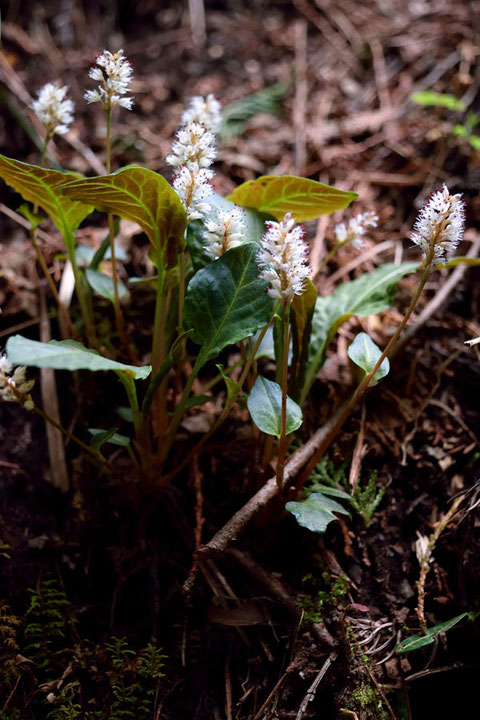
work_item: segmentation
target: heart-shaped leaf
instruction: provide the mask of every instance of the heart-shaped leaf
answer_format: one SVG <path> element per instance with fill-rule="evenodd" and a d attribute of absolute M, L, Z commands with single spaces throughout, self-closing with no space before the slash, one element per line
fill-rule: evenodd
<path fill-rule="evenodd" d="M 189 284 L 184 304 L 183 319 L 185 328 L 192 329 L 191 339 L 197 344 L 202 346 L 202 357 L 203 363 L 215 356 L 226 346 L 237 342 L 252 335 L 269 321 L 273 308 L 273 299 L 266 293 L 267 283 L 257 278 L 259 272 L 255 258 L 258 248 L 256 244 L 248 244 L 234 248 L 196 273 Z"/>
<path fill-rule="evenodd" d="M 349 347 L 347 353 L 351 360 L 358 366 L 368 375 L 374 368 L 382 353 L 380 349 L 369 336 L 368 334 L 362 332 L 357 335 Z M 375 374 L 370 384 L 372 385 L 376 384 L 388 374 L 390 369 L 390 364 L 388 358 L 385 358 Z"/>
<path fill-rule="evenodd" d="M 204 238 L 205 229 L 205 224 L 210 218 L 215 219 L 216 214 L 221 211 L 232 211 L 235 207 L 235 203 L 214 192 L 212 195 L 208 196 L 208 205 L 212 208 L 205 216 L 203 220 L 196 220 L 190 223 L 187 228 L 187 244 L 192 262 L 195 272 L 215 260 L 205 249 L 206 242 Z M 261 238 L 265 231 L 265 222 L 272 217 L 258 212 L 259 211 L 244 209 L 244 218 L 246 227 L 243 240 L 244 243 L 259 243 Z"/>
<path fill-rule="evenodd" d="M 98 209 L 111 212 L 140 225 L 150 240 L 157 256 L 161 256 L 167 268 L 176 264 L 178 253 L 184 248 L 184 232 L 186 225 L 186 216 L 184 208 L 176 192 L 162 176 L 150 170 L 132 164 L 112 174 L 70 182 L 62 188 L 65 195 L 93 205 Z"/>
<path fill-rule="evenodd" d="M 260 376 L 258 376 L 247 400 L 247 405 L 251 416 L 256 425 L 262 432 L 280 438 L 282 425 L 282 391 L 280 386 L 276 383 Z M 287 397 L 286 418 L 286 434 L 288 435 L 293 432 L 301 426 L 303 419 L 301 408 L 290 398 Z"/>
<path fill-rule="evenodd" d="M 342 285 L 330 296 L 317 299 L 312 321 L 312 332 L 307 366 L 300 404 L 303 405 L 308 392 L 325 360 L 326 349 L 341 325 L 354 315 L 365 317 L 382 311 L 391 306 L 395 296 L 398 281 L 406 274 L 415 272 L 418 268 L 418 263 L 409 262 L 396 265 L 390 263 L 380 267 L 370 273 L 362 275 L 350 282 Z"/>
<path fill-rule="evenodd" d="M 345 515 L 351 514 L 344 507 L 334 500 L 320 492 L 313 492 L 304 501 L 291 501 L 286 504 L 286 510 L 294 515 L 298 523 L 302 526 L 313 532 L 324 533 L 329 523 L 337 519 L 334 513 Z"/>
<path fill-rule="evenodd" d="M 433 643 L 439 633 L 447 631 L 463 619 L 468 616 L 468 613 L 462 613 L 462 614 L 428 629 L 426 635 L 418 633 L 407 638 L 395 647 L 395 651 L 400 654 L 412 651 Z"/>
<path fill-rule="evenodd" d="M 321 183 L 310 179 L 288 175 L 286 176 L 262 176 L 255 180 L 248 181 L 237 187 L 228 198 L 239 205 L 246 208 L 252 208 L 271 215 L 278 221 L 282 220 L 286 213 L 291 213 L 297 222 L 315 219 L 322 215 L 331 213 L 345 208 L 358 197 L 357 193 L 345 191 Z"/>
<path fill-rule="evenodd" d="M 100 295 L 114 303 L 115 301 L 114 285 L 111 277 L 98 271 L 88 268 L 85 272 L 87 280 L 91 288 Z M 126 286 L 120 281 L 118 281 L 118 293 L 120 300 L 128 293 Z"/>
<path fill-rule="evenodd" d="M 96 351 L 86 348 L 80 343 L 72 340 L 58 341 L 52 340 L 47 343 L 43 343 L 25 338 L 19 335 L 15 335 L 6 342 L 6 353 L 9 360 L 13 365 L 23 365 L 35 367 L 46 367 L 58 370 L 80 370 L 101 371 L 105 370 L 124 371 L 136 379 L 145 379 L 151 373 L 151 366 L 139 367 L 125 364 L 100 356 Z"/>
<path fill-rule="evenodd" d="M 39 206 L 47 213 L 62 235 L 69 251 L 73 253 L 74 245 L 73 234 L 83 219 L 93 210 L 92 203 L 75 200 L 64 196 L 59 187 L 73 180 L 78 180 L 78 174 L 71 172 L 64 172 L 42 168 L 5 157 L 0 155 L 0 177 L 22 195 L 24 199 Z"/>

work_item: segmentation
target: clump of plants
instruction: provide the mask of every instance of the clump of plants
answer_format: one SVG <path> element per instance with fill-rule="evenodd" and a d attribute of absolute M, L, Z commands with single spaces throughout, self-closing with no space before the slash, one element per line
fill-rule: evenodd
<path fill-rule="evenodd" d="M 118 473 L 118 446 L 123 452 L 140 493 L 161 493 L 186 468 L 192 466 L 238 403 L 247 408 L 252 422 L 251 440 L 254 474 L 260 477 L 271 466 L 272 476 L 249 505 L 214 544 L 221 551 L 267 501 L 276 498 L 309 530 L 321 533 L 338 514 L 349 515 L 346 504 L 361 514 L 367 527 L 382 497 L 374 476 L 352 493 L 339 478 L 325 483 L 325 465 L 311 475 L 344 424 L 369 389 L 389 374 L 389 358 L 432 273 L 463 260 L 448 258 L 462 240 L 465 218 L 463 198 L 444 186 L 433 193 L 419 215 L 410 238 L 422 253 L 422 262 L 388 263 L 339 286 L 330 296 L 320 296 L 311 276 L 303 223 L 347 208 L 358 195 L 299 176 L 263 176 L 238 185 L 227 198 L 215 193 L 213 183 L 218 137 L 223 121 L 221 103 L 213 96 L 193 98 L 182 116 L 181 124 L 165 162 L 174 171 L 171 179 L 138 164 L 112 169 L 111 147 L 116 112 L 133 110 L 131 87 L 133 70 L 122 52 L 103 51 L 88 75 L 98 86 L 85 92 L 85 99 L 106 113 L 106 174 L 96 177 L 81 177 L 75 172 L 48 168 L 48 147 L 54 135 L 68 132 L 75 111 L 66 87 L 50 82 L 40 92 L 33 106 L 45 129 L 44 144 L 38 165 L 0 156 L 0 176 L 28 202 L 20 210 L 31 224 L 31 240 L 58 309 L 59 338 L 44 343 L 19 335 L 10 337 L 0 361 L 0 395 L 4 401 L 16 402 L 56 426 L 107 477 Z M 292 453 L 293 439 L 300 441 L 304 407 L 338 329 L 348 318 L 369 316 L 387 309 L 393 302 L 400 278 L 419 271 L 419 279 L 405 314 L 383 351 L 364 331 L 356 335 L 347 352 L 360 371 L 359 382 L 348 399 L 309 440 Z M 89 372 L 114 374 L 123 388 L 123 398 L 114 398 L 115 408 L 95 407 L 95 423 L 72 431 L 50 416 L 40 406 L 26 367 Z M 141 716 L 144 706 L 127 704 L 147 665 L 150 678 L 161 678 L 161 662 L 153 647 L 146 648 L 141 660 L 121 640 L 112 641 L 108 648 L 119 680 L 113 683 L 112 709 L 123 707 L 121 716 Z M 74 278 L 77 303 L 67 308 L 50 273 L 38 239 L 38 227 L 47 217 L 60 233 Z M 118 274 L 122 258 L 115 241 L 119 218 L 136 223 L 148 239 L 153 274 L 123 282 Z M 364 210 L 334 228 L 335 243 L 324 264 L 346 243 L 357 246 L 379 221 L 374 212 Z M 211 389 L 219 384 L 224 387 L 210 428 L 186 446 L 179 431 L 191 410 L 215 399 Z M 106 213 L 107 235 L 100 247 L 90 254 L 77 242 L 76 230 L 94 210 Z M 150 293 L 154 306 L 153 317 L 139 317 L 134 313 L 138 287 Z M 106 301 L 111 304 L 113 321 L 107 329 L 98 309 Z M 76 690 L 72 684 L 63 699 L 75 713 Z M 121 411 L 122 425 L 109 425 L 112 413 Z M 262 359 L 266 355 L 275 361 L 271 373 Z M 332 586 L 328 592 L 340 594 L 345 588 Z M 35 646 L 44 641 L 31 631 Z M 100 269 L 108 257 L 110 272 Z M 131 658 L 137 670 L 125 670 Z M 317 598 L 317 612 L 324 601 Z"/>

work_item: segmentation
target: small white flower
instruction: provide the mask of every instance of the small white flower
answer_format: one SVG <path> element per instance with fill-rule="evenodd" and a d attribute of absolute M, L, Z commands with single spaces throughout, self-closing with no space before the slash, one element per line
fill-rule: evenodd
<path fill-rule="evenodd" d="M 87 90 L 84 95 L 85 100 L 89 103 L 100 102 L 106 111 L 117 105 L 132 110 L 133 100 L 131 97 L 121 97 L 130 91 L 130 85 L 133 80 L 133 71 L 129 61 L 125 58 L 122 49 L 113 54 L 107 50 L 97 57 L 96 61 L 96 65 L 91 68 L 89 72 L 89 77 L 94 80 L 101 83 L 96 90 Z"/>
<path fill-rule="evenodd" d="M 205 168 L 201 168 L 195 163 L 181 166 L 173 179 L 173 186 L 185 208 L 187 213 L 187 222 L 197 219 L 202 219 L 205 213 L 210 210 L 210 205 L 204 201 L 207 197 L 213 193 L 213 188 L 210 182 L 214 174 L 212 170 Z"/>
<path fill-rule="evenodd" d="M 16 368 L 12 375 L 13 366 L 8 360 L 5 355 L 0 355 L 0 398 L 7 402 L 17 402 L 21 404 L 28 410 L 32 410 L 34 406 L 31 396 L 29 394 L 34 384 L 34 380 L 26 380 L 26 368 L 22 366 Z"/>
<path fill-rule="evenodd" d="M 295 294 L 301 295 L 305 288 L 305 281 L 309 274 L 310 269 L 307 263 L 308 248 L 304 240 L 304 229 L 300 226 L 294 227 L 295 221 L 288 212 L 281 222 L 266 222 L 267 229 L 261 240 L 262 249 L 258 254 L 257 258 L 260 265 L 264 267 L 259 277 L 269 282 L 270 286 L 268 292 L 270 296 L 285 303 L 291 302 Z"/>
<path fill-rule="evenodd" d="M 355 248 L 360 249 L 363 244 L 363 238 L 367 232 L 367 228 L 377 227 L 378 217 L 374 212 L 366 212 L 357 215 L 350 219 L 347 227 L 345 223 L 336 224 L 334 232 L 337 243 L 345 244 L 350 241 Z"/>
<path fill-rule="evenodd" d="M 213 257 L 217 259 L 230 249 L 241 245 L 246 232 L 245 211 L 236 205 L 232 210 L 222 210 L 212 219 L 210 219 L 205 223 L 206 231 L 202 234 L 206 242 L 206 251 Z"/>
<path fill-rule="evenodd" d="M 425 559 L 430 563 L 431 556 L 431 552 L 429 548 L 429 540 L 428 536 L 422 535 L 417 530 L 417 539 L 415 543 L 415 550 L 418 561 L 421 566 Z"/>
<path fill-rule="evenodd" d="M 172 154 L 166 157 L 167 164 L 176 167 L 195 163 L 201 168 L 209 167 L 214 161 L 216 156 L 215 139 L 214 134 L 198 123 L 193 122 L 179 129 L 177 133 L 176 138 L 172 145 Z"/>
<path fill-rule="evenodd" d="M 57 82 L 45 84 L 39 91 L 36 100 L 32 102 L 31 106 L 39 119 L 44 125 L 48 134 L 66 134 L 73 120 L 74 102 L 67 97 L 68 90 L 68 86 L 60 87 Z"/>
<path fill-rule="evenodd" d="M 447 252 L 455 250 L 463 237 L 465 218 L 465 206 L 461 194 L 451 195 L 446 184 L 442 189 L 434 192 L 421 210 L 414 225 L 414 230 L 411 235 L 411 240 L 421 248 L 425 262 L 428 261 L 432 271 L 439 265 L 446 261 Z"/>
<path fill-rule="evenodd" d="M 187 125 L 193 122 L 201 124 L 208 130 L 215 134 L 219 132 L 222 124 L 221 105 L 212 93 L 205 97 L 197 96 L 191 98 L 189 106 L 182 114 L 182 124 Z"/>

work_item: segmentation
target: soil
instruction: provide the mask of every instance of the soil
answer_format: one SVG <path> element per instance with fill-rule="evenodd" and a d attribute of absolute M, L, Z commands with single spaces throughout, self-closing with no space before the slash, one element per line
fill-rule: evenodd
<path fill-rule="evenodd" d="M 479 582 L 480 356 L 476 347 L 463 349 L 465 340 L 479 336 L 480 268 L 467 268 L 435 313 L 428 310 L 449 276 L 446 270 L 432 275 L 415 316 L 426 308 L 427 319 L 394 359 L 390 374 L 351 417 L 328 453 L 328 474 L 341 473 L 365 489 L 371 477 L 384 494 L 368 525 L 358 513 L 340 517 L 321 535 L 308 532 L 277 501 L 266 507 L 226 551 L 197 557 L 195 532 L 200 520 L 202 543 L 207 543 L 266 479 L 251 475 L 252 437 L 245 409 L 238 406 L 193 465 L 166 487 L 143 487 L 120 448 L 105 451 L 116 472 L 106 475 L 71 443 L 66 445 L 71 490 L 64 494 L 53 486 L 43 420 L 11 403 L 0 404 L 0 720 L 23 718 L 112 718 L 280 720 L 392 718 L 414 720 L 477 716 Z M 379 226 L 360 251 L 345 247 L 330 263 L 318 290 L 321 295 L 383 263 L 417 257 L 408 238 L 416 212 L 431 190 L 444 183 L 466 198 L 468 232 L 458 254 L 466 254 L 478 237 L 480 156 L 466 138 L 453 136 L 453 125 L 465 122 L 465 112 L 419 106 L 410 101 L 411 92 L 428 89 L 457 96 L 473 114 L 479 102 L 479 3 L 459 0 L 399 3 L 335 1 L 177 3 L 50 0 L 44 3 L 10 2 L 2 11 L 0 146 L 3 155 L 38 163 L 37 130 L 28 102 L 46 79 L 68 84 L 77 108 L 73 133 L 55 140 L 51 163 L 92 175 L 105 163 L 103 119 L 100 110 L 81 101 L 89 67 L 101 49 L 123 47 L 134 68 L 134 112 L 120 112 L 115 122 L 114 167 L 137 162 L 171 177 L 165 161 L 182 110 L 192 95 L 215 92 L 224 106 L 277 85 L 277 100 L 242 123 L 241 133 L 221 137 L 216 190 L 225 195 L 237 184 L 264 174 L 299 174 L 360 193 L 355 211 L 376 210 Z M 53 302 L 38 275 L 28 233 L 1 211 L 1 343 L 15 331 L 38 340 L 42 294 L 52 310 Z M 382 347 L 397 325 L 416 281 L 408 276 L 400 285 L 394 308 L 372 318 L 355 318 L 343 326 L 306 404 L 302 436 L 306 442 L 352 388 L 346 346 L 359 330 L 368 331 Z M 117 382 L 56 373 L 62 418 L 71 431 L 98 425 L 128 427 L 118 416 Z M 425 587 L 426 622 L 429 628 L 466 612 L 471 614 L 428 646 L 400 656 L 393 648 L 420 627 L 416 611 L 420 566 L 414 549 L 418 534 L 429 536 L 460 492 L 466 495 L 460 510 L 436 543 Z M 147 353 L 154 301 L 148 290 L 139 289 L 131 306 L 128 329 Z M 218 410 L 210 403 L 194 410 L 182 429 L 171 463 L 180 460 Z M 122 224 L 121 233 L 129 258 L 124 270 L 129 276 L 150 272 L 146 240 Z M 309 224 L 314 271 L 333 243 L 333 225 L 341 216 Z M 42 247 L 58 284 L 62 268 L 62 242 L 49 225 Z M 83 243 L 96 248 L 106 232 L 103 216 L 94 213 L 78 231 Z M 98 306 L 107 351 L 113 316 L 107 304 Z M 20 197 L 2 185 L 0 201 L 15 210 Z M 192 30 L 190 13 L 206 8 L 205 36 L 198 18 Z M 352 463 L 361 461 L 361 475 L 349 478 Z M 51 337 L 59 337 L 52 311 Z M 225 365 L 239 351 L 225 352 Z M 40 403 L 39 380 L 33 398 Z"/>

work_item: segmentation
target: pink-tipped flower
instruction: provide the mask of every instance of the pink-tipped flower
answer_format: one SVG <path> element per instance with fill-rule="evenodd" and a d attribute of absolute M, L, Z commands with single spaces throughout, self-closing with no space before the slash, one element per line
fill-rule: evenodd
<path fill-rule="evenodd" d="M 183 112 L 181 120 L 183 125 L 187 125 L 193 122 L 203 125 L 208 130 L 215 134 L 219 132 L 222 124 L 221 105 L 212 93 L 204 98 L 200 96 L 196 96 L 191 98 L 188 108 Z"/>
<path fill-rule="evenodd" d="M 54 134 L 66 134 L 73 120 L 74 102 L 67 97 L 68 91 L 68 86 L 61 87 L 57 82 L 52 83 L 47 83 L 40 89 L 36 100 L 32 102 L 31 106 L 39 119 L 44 125 L 47 133 L 49 137 Z"/>
<path fill-rule="evenodd" d="M 205 222 L 206 231 L 203 233 L 203 237 L 206 242 L 205 248 L 210 255 L 215 259 L 217 259 L 230 249 L 241 245 L 244 239 L 246 230 L 245 215 L 245 211 L 236 205 L 232 210 L 222 210 L 214 217 Z"/>
<path fill-rule="evenodd" d="M 107 50 L 97 57 L 95 64 L 89 71 L 89 77 L 101 84 L 94 90 L 87 90 L 84 95 L 85 100 L 89 103 L 100 102 L 106 111 L 117 105 L 132 110 L 133 99 L 130 97 L 123 97 L 130 89 L 130 85 L 133 79 L 133 74 L 132 67 L 123 54 L 122 49 L 115 53 L 112 53 Z"/>
<path fill-rule="evenodd" d="M 421 248 L 425 263 L 433 270 L 439 265 L 446 261 L 447 252 L 453 252 L 461 241 L 463 237 L 465 218 L 465 206 L 461 194 L 451 195 L 446 184 L 442 189 L 434 192 L 421 210 L 414 225 L 414 230 L 411 235 L 411 240 Z"/>
<path fill-rule="evenodd" d="M 209 167 L 214 161 L 216 156 L 215 137 L 213 133 L 206 129 L 206 127 L 196 122 L 191 122 L 186 126 L 179 129 L 177 133 L 176 138 L 172 145 L 172 149 L 171 154 L 167 156 L 166 160 L 167 164 L 176 167 L 195 163 L 201 168 Z"/>
<path fill-rule="evenodd" d="M 270 296 L 285 303 L 291 302 L 295 294 L 300 295 L 305 291 L 305 281 L 309 274 L 310 269 L 307 263 L 308 248 L 304 240 L 304 231 L 301 226 L 295 227 L 295 221 L 288 212 L 281 222 L 266 222 L 267 229 L 261 240 L 262 249 L 258 254 L 257 258 L 260 265 L 264 267 L 259 277 L 271 283 L 268 292 Z"/>
<path fill-rule="evenodd" d="M 337 224 L 334 229 L 334 232 L 337 243 L 345 244 L 350 243 L 359 250 L 363 244 L 363 239 L 367 232 L 368 228 L 372 228 L 377 227 L 378 217 L 374 212 L 366 212 L 356 215 L 348 221 L 348 226 L 344 223 Z"/>
<path fill-rule="evenodd" d="M 213 171 L 207 168 L 201 168 L 195 163 L 181 166 L 173 179 L 173 186 L 186 210 L 187 216 L 187 222 L 198 219 L 202 219 L 206 213 L 210 210 L 210 205 L 203 201 L 214 192 L 211 184 L 211 180 L 214 174 Z"/>

